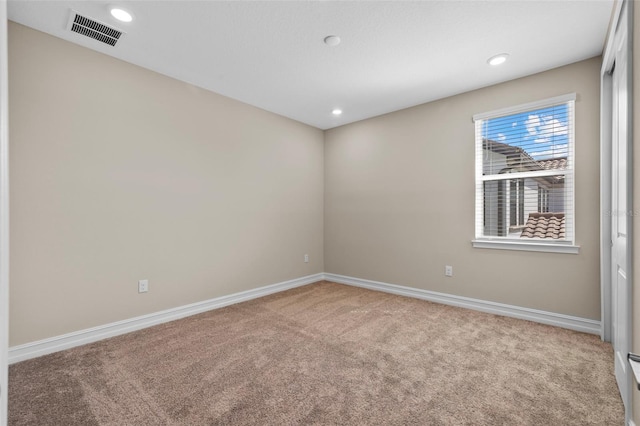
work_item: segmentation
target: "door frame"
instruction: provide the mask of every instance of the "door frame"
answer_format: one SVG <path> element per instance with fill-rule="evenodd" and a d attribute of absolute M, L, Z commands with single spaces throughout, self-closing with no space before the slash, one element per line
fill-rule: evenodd
<path fill-rule="evenodd" d="M 612 173 L 611 167 L 612 155 L 612 92 L 613 88 L 611 72 L 614 64 L 615 54 L 613 46 L 615 35 L 615 31 L 619 22 L 623 7 L 628 7 L 627 14 L 629 19 L 633 11 L 627 0 L 624 0 L 616 3 L 607 40 L 604 51 L 602 65 L 600 73 L 601 82 L 600 129 L 600 183 L 601 227 L 600 231 L 601 257 L 601 339 L 610 343 L 612 330 L 611 317 L 611 236 L 612 215 L 611 195 Z M 627 48 L 629 67 L 632 61 L 629 42 Z M 630 146 L 632 146 L 632 136 L 629 132 Z M 631 188 L 632 179 L 628 179 L 629 188 Z M 629 24 L 628 29 L 632 33 L 632 28 Z M 628 236 L 632 237 L 631 231 Z"/>
<path fill-rule="evenodd" d="M 633 1 L 624 0 L 616 3 L 611 22 L 603 55 L 603 60 L 600 73 L 601 83 L 601 115 L 600 119 L 601 131 L 600 143 L 601 157 L 600 186 L 601 192 L 600 198 L 601 208 L 600 234 L 601 294 L 601 339 L 608 342 L 612 342 L 612 267 L 611 263 L 612 247 L 612 238 L 611 231 L 613 214 L 622 214 L 618 212 L 612 212 L 612 206 L 612 133 L 613 127 L 612 116 L 613 82 L 611 73 L 614 67 L 615 53 L 614 43 L 623 10 L 626 10 L 626 20 L 627 41 L 626 45 L 628 82 L 629 97 L 627 96 L 628 108 L 627 127 L 629 172 L 627 176 L 627 192 L 628 206 L 633 206 L 633 131 L 632 88 L 633 79 L 632 58 L 633 18 Z M 629 215 L 627 247 L 628 265 L 627 277 L 629 284 L 629 288 L 633 289 L 633 215 Z M 629 333 L 628 340 L 631 344 L 632 312 L 629 308 L 627 320 Z M 625 415 L 627 423 L 632 417 L 631 402 L 629 407 L 625 407 Z M 633 386 L 628 386 L 627 400 L 631 401 Z"/>
<path fill-rule="evenodd" d="M 0 0 L 0 425 L 5 426 L 7 422 L 8 384 L 8 356 L 9 290 L 9 186 L 8 182 L 9 176 L 8 168 L 9 164 L 8 149 L 9 149 L 8 114 L 8 31 L 7 0 Z"/>

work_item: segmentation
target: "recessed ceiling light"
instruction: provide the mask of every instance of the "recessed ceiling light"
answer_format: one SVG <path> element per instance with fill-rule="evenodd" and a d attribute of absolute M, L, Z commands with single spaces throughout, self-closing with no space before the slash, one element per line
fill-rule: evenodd
<path fill-rule="evenodd" d="M 338 116 L 342 114 L 342 110 L 337 108 L 335 109 L 333 109 L 332 112 L 333 115 Z"/>
<path fill-rule="evenodd" d="M 110 12 L 112 16 L 120 21 L 125 22 L 130 22 L 134 19 L 131 13 L 119 7 L 113 6 L 111 7 L 110 8 Z"/>
<path fill-rule="evenodd" d="M 500 54 L 499 54 L 492 57 L 487 60 L 487 63 L 493 66 L 496 66 L 504 63 L 507 59 L 509 55 L 510 54 L 504 53 Z"/>
<path fill-rule="evenodd" d="M 324 43 L 328 45 L 329 46 L 337 46 L 341 41 L 340 37 L 334 35 L 330 35 L 324 38 Z"/>

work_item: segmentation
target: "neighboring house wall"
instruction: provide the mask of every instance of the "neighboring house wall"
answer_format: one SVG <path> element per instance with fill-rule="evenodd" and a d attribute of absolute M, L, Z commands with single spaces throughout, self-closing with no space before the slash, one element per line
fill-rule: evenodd
<path fill-rule="evenodd" d="M 483 207 L 484 221 L 484 235 L 490 235 L 494 233 L 500 234 L 500 228 L 504 228 L 504 222 L 499 220 L 499 215 L 503 214 L 497 203 L 492 203 L 486 202 Z M 484 183 L 483 190 L 485 200 L 493 199 L 497 199 L 501 189 L 502 189 L 500 182 L 494 181 L 488 181 Z"/>
<path fill-rule="evenodd" d="M 326 272 L 492 301 L 599 320 L 600 315 L 599 248 L 599 74 L 601 58 L 597 57 L 567 66 L 326 131 L 325 136 L 325 267 Z M 475 186 L 474 114 L 565 94 L 576 91 L 576 243 L 582 247 L 577 255 L 482 249 L 473 249 L 470 241 L 474 238 Z M 444 265 L 454 265 L 454 276 L 450 278 L 444 276 Z"/>
<path fill-rule="evenodd" d="M 562 195 L 565 190 L 564 186 L 557 185 L 549 188 L 548 201 L 549 199 L 549 212 L 566 212 L 565 197 Z M 576 215 L 579 215 L 581 213 L 576 211 Z"/>
<path fill-rule="evenodd" d="M 9 27 L 11 206 L 11 233 L 10 346 L 20 344 L 304 276 L 323 272 L 323 132 L 299 123 L 118 60 L 11 22 Z M 150 279 L 150 292 L 141 295 L 137 293 L 137 280 Z M 303 263 L 304 253 L 310 254 L 310 263 Z"/>
<path fill-rule="evenodd" d="M 515 233 L 516 230 L 510 228 L 515 227 L 523 226 L 527 219 L 529 213 L 538 212 L 538 204 L 539 182 L 534 179 L 528 178 L 524 179 L 524 184 L 522 189 L 520 186 L 520 179 L 513 178 L 513 180 L 499 181 L 487 181 L 484 185 L 484 197 L 486 201 L 484 205 L 484 218 L 485 236 L 505 236 L 520 238 L 519 232 Z M 511 186 L 513 181 L 516 187 Z"/>
<path fill-rule="evenodd" d="M 484 206 L 484 232 L 486 236 L 502 227 L 504 231 L 505 222 L 499 218 L 500 214 L 504 215 L 504 211 L 500 209 L 497 203 L 486 203 Z M 483 175 L 497 174 L 507 167 L 506 156 L 502 154 L 494 152 L 490 150 L 483 150 Z M 484 195 L 486 200 L 496 200 L 500 191 L 500 186 L 499 182 L 493 181 L 489 181 L 484 184 Z"/>
<path fill-rule="evenodd" d="M 483 175 L 499 174 L 503 170 L 507 168 L 507 162 L 506 155 L 486 149 L 483 149 Z"/>
<path fill-rule="evenodd" d="M 531 178 L 518 178 L 517 173 L 526 170 L 550 170 L 557 168 L 558 172 L 562 172 L 566 159 L 560 158 L 539 162 L 514 146 L 499 142 L 488 140 L 484 140 L 483 145 L 482 162 L 483 176 L 494 175 L 501 175 L 509 178 L 504 180 L 492 180 L 483 182 L 483 219 L 484 227 L 483 236 L 519 238 L 530 213 L 544 213 L 548 212 L 565 213 L 567 195 L 565 191 L 564 178 L 558 181 L 555 176 Z"/>
<path fill-rule="evenodd" d="M 524 219 L 526 223 L 529 212 L 530 213 L 538 212 L 538 200 L 539 188 L 542 184 L 538 180 L 530 178 L 526 178 L 524 184 L 525 189 L 524 194 Z"/>

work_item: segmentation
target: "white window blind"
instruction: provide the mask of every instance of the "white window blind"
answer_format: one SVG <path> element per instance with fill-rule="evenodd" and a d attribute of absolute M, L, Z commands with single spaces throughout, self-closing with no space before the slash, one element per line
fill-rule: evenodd
<path fill-rule="evenodd" d="M 474 116 L 475 127 L 476 177 L 476 213 L 475 217 L 476 241 L 493 241 L 523 244 L 556 245 L 574 245 L 574 149 L 574 115 L 575 93 L 546 100 Z"/>

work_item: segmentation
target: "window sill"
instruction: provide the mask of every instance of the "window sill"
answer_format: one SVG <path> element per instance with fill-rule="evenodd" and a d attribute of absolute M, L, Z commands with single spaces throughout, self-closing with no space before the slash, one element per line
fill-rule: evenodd
<path fill-rule="evenodd" d="M 480 240 L 472 240 L 472 244 L 474 248 L 524 251 L 545 252 L 571 254 L 578 254 L 579 252 L 580 246 L 567 244 L 568 245 L 560 244 L 538 243 L 514 241 L 481 240 Z"/>

